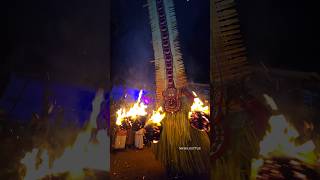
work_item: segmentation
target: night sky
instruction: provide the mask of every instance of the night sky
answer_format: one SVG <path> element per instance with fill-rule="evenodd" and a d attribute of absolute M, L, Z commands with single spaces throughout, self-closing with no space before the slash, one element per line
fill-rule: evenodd
<path fill-rule="evenodd" d="M 153 53 L 151 31 L 149 20 L 148 8 L 143 6 L 147 3 L 145 0 L 128 1 L 124 0 L 120 0 L 112 2 L 112 70 L 111 77 L 115 83 L 125 83 L 130 86 L 138 86 L 138 88 L 149 87 L 154 84 L 154 75 L 155 71 L 154 66 L 151 62 L 153 58 Z M 210 47 L 210 20 L 209 0 L 195 1 L 184 1 L 174 1 L 175 5 L 180 43 L 186 70 L 189 81 L 201 83 L 209 83 Z"/>
<path fill-rule="evenodd" d="M 317 41 L 320 32 L 315 29 L 319 22 L 317 19 L 319 10 L 317 10 L 318 6 L 312 1 L 283 0 L 279 1 L 275 0 L 236 0 L 237 5 L 240 16 L 241 27 L 247 44 L 249 58 L 251 63 L 255 64 L 261 61 L 266 65 L 270 67 L 275 67 L 300 71 L 311 71 L 320 73 L 320 67 L 318 62 L 319 58 L 319 41 Z"/>
<path fill-rule="evenodd" d="M 113 0 L 112 23 L 108 21 L 108 11 L 107 0 L 70 0 L 66 1 L 62 0 L 48 1 L 39 0 L 21 1 L 13 0 L 1 5 L 7 19 L 2 37 L 2 41 L 4 48 L 1 54 L 0 79 L 1 89 L 10 72 L 19 72 L 27 74 L 44 74 L 48 72 L 58 80 L 86 84 L 93 86 L 106 81 L 108 75 L 110 43 L 112 48 L 112 77 L 115 82 L 121 82 L 121 77 L 129 83 L 140 82 L 140 86 L 153 84 L 154 68 L 150 62 L 153 57 L 150 28 L 147 8 L 143 8 L 146 0 Z M 308 1 L 245 0 L 241 1 L 237 0 L 237 5 L 240 16 L 241 27 L 248 49 L 250 63 L 256 64 L 261 61 L 270 66 L 303 71 L 319 71 L 320 67 L 313 63 L 319 60 L 317 34 L 317 6 Z M 198 1 L 194 0 L 175 0 L 176 12 L 181 46 L 187 74 L 190 81 L 205 83 L 209 82 L 209 0 Z M 112 41 L 108 38 L 110 25 L 112 29 Z"/>
<path fill-rule="evenodd" d="M 22 1 L 12 0 L 7 5 L 7 31 L 5 47 L 7 48 L 6 53 L 2 55 L 5 61 L 2 65 L 2 70 L 13 72 L 18 72 L 27 75 L 31 75 L 43 77 L 48 72 L 52 79 L 62 82 L 85 85 L 95 87 L 99 84 L 107 81 L 108 68 L 110 60 L 109 55 L 110 48 L 109 29 L 110 25 L 109 16 L 110 11 L 106 0 L 97 0 L 93 1 L 87 0 L 70 0 L 66 1 L 62 0 L 47 1 L 39 0 Z"/>

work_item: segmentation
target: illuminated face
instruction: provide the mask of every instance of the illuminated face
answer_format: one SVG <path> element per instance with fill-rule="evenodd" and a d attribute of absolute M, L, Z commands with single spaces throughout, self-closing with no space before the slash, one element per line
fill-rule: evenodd
<path fill-rule="evenodd" d="M 167 92 L 167 96 L 170 97 L 175 97 L 177 93 L 176 91 L 177 90 L 173 88 L 169 88 Z"/>
<path fill-rule="evenodd" d="M 168 101 L 170 106 L 172 106 L 176 104 L 176 103 L 175 99 L 169 99 Z"/>
<path fill-rule="evenodd" d="M 165 111 L 170 112 L 174 112 L 179 110 L 180 108 L 180 103 L 178 95 L 178 90 L 175 88 L 170 88 L 166 89 L 163 93 L 164 99 L 165 100 L 164 105 Z"/>

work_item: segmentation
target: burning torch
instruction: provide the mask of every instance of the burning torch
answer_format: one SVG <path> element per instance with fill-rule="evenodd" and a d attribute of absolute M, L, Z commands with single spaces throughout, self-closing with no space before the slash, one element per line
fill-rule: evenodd
<path fill-rule="evenodd" d="M 191 111 L 189 113 L 189 117 L 190 125 L 194 128 L 201 131 L 209 132 L 210 130 L 210 124 L 209 117 L 210 113 L 209 106 L 205 106 L 204 104 L 194 91 L 193 94 L 193 103 L 191 107 Z"/>
<path fill-rule="evenodd" d="M 156 143 L 160 140 L 160 136 L 162 131 L 162 127 L 161 122 L 165 116 L 165 114 L 163 111 L 162 107 L 160 107 L 156 110 L 158 111 L 153 111 L 153 113 L 149 120 L 147 122 L 145 126 L 146 132 L 146 136 L 147 140 L 152 141 L 150 142 Z"/>
<path fill-rule="evenodd" d="M 134 124 L 139 123 L 143 123 L 145 118 L 147 115 L 146 108 L 148 107 L 142 101 L 141 103 L 141 99 L 143 91 L 141 90 L 140 89 L 138 100 L 134 103 L 132 107 L 130 107 L 127 111 L 125 108 L 121 108 L 117 111 L 116 116 L 117 114 L 116 125 L 120 127 L 120 129 L 128 129 Z"/>

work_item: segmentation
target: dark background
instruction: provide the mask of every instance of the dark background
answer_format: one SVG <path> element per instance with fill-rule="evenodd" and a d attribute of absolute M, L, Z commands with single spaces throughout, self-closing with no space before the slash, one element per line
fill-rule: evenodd
<path fill-rule="evenodd" d="M 45 79 L 45 76 L 48 72 L 52 80 L 74 84 L 78 84 L 93 87 L 106 84 L 109 77 L 110 47 L 110 6 L 106 0 L 97 0 L 93 1 L 87 0 L 57 0 L 51 1 L 35 0 L 23 1 L 13 0 L 4 4 L 7 19 L 5 27 L 6 29 L 4 36 L 5 53 L 1 54 L 1 78 L 3 83 L 10 72 L 14 72 L 27 76 L 31 76 L 36 78 Z"/>
<path fill-rule="evenodd" d="M 252 63 L 258 63 L 261 61 L 268 66 L 299 71 L 307 71 L 320 72 L 320 67 L 318 62 L 319 58 L 319 34 L 316 28 L 320 22 L 317 20 L 318 6 L 313 1 L 281 0 L 282 1 L 270 0 L 261 0 L 257 1 L 253 0 L 236 0 L 238 11 L 240 15 L 240 21 L 242 30 L 247 44 L 250 61 Z"/>
<path fill-rule="evenodd" d="M 108 81 L 110 62 L 109 53 L 110 49 L 109 30 L 110 24 L 109 20 L 108 1 L 102 0 L 91 1 L 87 0 L 64 0 L 46 1 L 37 0 L 23 1 L 13 0 L 2 3 L 3 12 L 5 17 L 1 41 L 3 48 L 1 55 L 0 78 L 0 92 L 5 87 L 10 73 L 13 72 L 45 78 L 46 72 L 59 81 L 83 84 L 95 87 Z M 269 66 L 302 71 L 319 71 L 319 67 L 316 62 L 319 58 L 318 52 L 317 13 L 317 6 L 311 2 L 305 1 L 245 0 L 241 1 L 237 0 L 237 6 L 240 16 L 241 27 L 248 49 L 250 62 L 254 64 L 262 62 Z M 147 83 L 153 83 L 153 65 L 149 62 L 153 56 L 152 52 L 151 35 L 147 8 L 142 8 L 146 1 L 142 0 L 117 0 L 112 3 L 113 12 L 112 27 L 113 34 L 112 45 L 112 70 L 113 79 L 118 79 L 120 75 L 125 78 L 133 74 Z M 179 0 L 175 4 L 182 51 L 189 80 L 191 81 L 208 83 L 209 73 L 208 65 L 209 55 L 209 1 Z M 134 65 L 138 65 L 137 70 L 129 67 Z"/>
<path fill-rule="evenodd" d="M 112 2 L 112 69 L 111 73 L 112 79 L 116 84 L 124 83 L 130 86 L 147 87 L 153 86 L 155 70 L 153 64 L 149 61 L 153 61 L 153 54 L 151 30 L 148 8 L 143 6 L 148 2 L 144 0 L 127 1 L 129 0 L 118 0 Z M 180 43 L 186 70 L 189 81 L 201 83 L 209 83 L 210 51 L 210 11 L 209 0 L 191 1 L 180 0 L 174 1 L 175 5 Z"/>

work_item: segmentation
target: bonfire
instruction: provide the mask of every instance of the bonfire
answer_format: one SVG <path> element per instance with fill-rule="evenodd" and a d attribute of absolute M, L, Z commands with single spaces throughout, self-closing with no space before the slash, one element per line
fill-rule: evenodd
<path fill-rule="evenodd" d="M 252 166 L 251 179 L 263 180 L 292 179 L 315 180 L 320 178 L 319 172 L 316 171 L 317 167 L 317 157 L 314 151 L 315 147 L 314 143 L 310 140 L 302 144 L 297 144 L 296 139 L 298 138 L 299 134 L 295 128 L 288 122 L 283 114 L 279 113 L 275 113 L 275 114 L 271 116 L 269 121 L 270 127 L 270 131 L 266 134 L 264 138 L 260 143 L 260 149 L 259 158 L 252 161 Z M 264 95 L 266 101 L 270 106 L 273 111 L 278 110 L 276 105 L 271 97 Z"/>
<path fill-rule="evenodd" d="M 49 179 L 56 177 L 67 179 L 83 179 L 86 177 L 90 176 L 90 172 L 98 171 L 101 172 L 107 172 L 109 169 L 108 139 L 107 130 L 99 130 L 95 135 L 96 137 L 92 138 L 92 132 L 92 131 L 96 131 L 96 121 L 100 108 L 101 103 L 104 99 L 103 90 L 99 90 L 96 94 L 96 96 L 93 102 L 93 110 L 90 117 L 90 121 L 85 128 L 77 137 L 74 143 L 67 147 L 65 149 L 60 157 L 49 161 L 50 158 L 48 153 L 48 149 L 35 148 L 30 152 L 26 153 L 21 162 L 24 167 L 25 171 L 21 176 L 21 178 L 26 180 Z M 97 140 L 92 143 L 92 139 Z"/>

